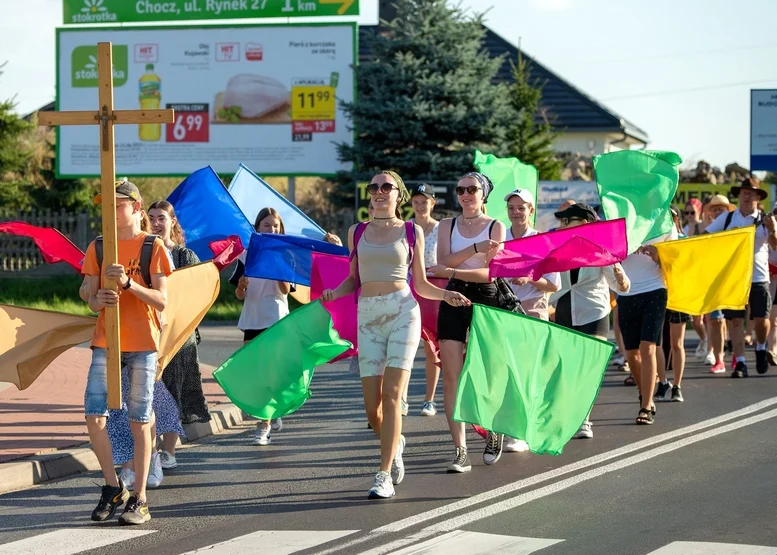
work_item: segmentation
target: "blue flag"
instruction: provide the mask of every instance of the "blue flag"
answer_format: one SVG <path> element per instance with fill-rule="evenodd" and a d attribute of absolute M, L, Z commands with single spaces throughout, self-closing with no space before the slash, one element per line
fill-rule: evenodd
<path fill-rule="evenodd" d="M 254 222 L 260 210 L 266 207 L 272 207 L 279 213 L 284 225 L 285 233 L 292 235 L 298 235 L 314 239 L 322 240 L 325 234 L 324 230 L 298 208 L 245 166 L 241 164 L 231 181 L 228 191 L 248 220 Z"/>
<path fill-rule="evenodd" d="M 237 235 L 244 245 L 248 245 L 254 230 L 253 225 L 248 220 L 222 183 L 212 168 L 208 166 L 194 172 L 188 177 L 166 198 L 174 206 L 177 218 L 185 234 L 187 247 L 193 250 L 202 261 L 213 259 L 213 253 L 209 247 L 212 242 L 220 240 L 232 235 Z"/>
<path fill-rule="evenodd" d="M 298 285 L 310 286 L 312 269 L 312 256 L 313 252 L 336 255 L 348 256 L 349 252 L 347 248 L 325 242 L 298 236 L 275 234 L 267 234 L 253 233 L 246 257 L 245 270 L 245 276 L 289 282 Z"/>

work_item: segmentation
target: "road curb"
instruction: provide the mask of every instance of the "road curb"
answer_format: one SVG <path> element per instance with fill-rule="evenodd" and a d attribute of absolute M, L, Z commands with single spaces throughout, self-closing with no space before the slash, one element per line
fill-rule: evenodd
<path fill-rule="evenodd" d="M 88 443 L 68 449 L 63 449 L 8 462 L 0 463 L 0 494 L 23 489 L 52 480 L 81 473 L 100 470 L 99 463 Z M 181 438 L 181 443 L 188 443 L 241 426 L 246 416 L 239 408 L 230 403 L 224 403 L 215 406 L 210 412 L 212 418 L 210 422 L 205 423 L 183 424 L 187 439 Z"/>

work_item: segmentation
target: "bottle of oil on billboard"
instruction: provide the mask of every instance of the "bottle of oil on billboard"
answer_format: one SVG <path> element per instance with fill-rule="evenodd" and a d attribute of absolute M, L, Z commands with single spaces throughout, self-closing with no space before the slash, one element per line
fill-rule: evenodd
<path fill-rule="evenodd" d="M 141 110 L 159 109 L 161 101 L 161 80 L 159 76 L 154 73 L 154 64 L 147 64 L 145 67 L 145 72 L 141 77 L 139 81 L 139 100 Z M 143 141 L 158 141 L 161 137 L 161 124 L 154 123 L 139 124 L 139 138 Z"/>

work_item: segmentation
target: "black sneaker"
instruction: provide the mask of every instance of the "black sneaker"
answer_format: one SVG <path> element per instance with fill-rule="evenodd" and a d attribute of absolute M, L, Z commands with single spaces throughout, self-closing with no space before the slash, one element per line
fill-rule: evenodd
<path fill-rule="evenodd" d="M 486 440 L 486 444 L 483 455 L 484 464 L 490 465 L 495 464 L 501 458 L 504 436 L 503 434 L 499 434 L 489 431 Z"/>
<path fill-rule="evenodd" d="M 462 473 L 471 471 L 471 466 L 466 447 L 456 447 L 456 455 L 452 464 L 447 467 L 447 473 Z"/>
<path fill-rule="evenodd" d="M 119 482 L 119 487 L 113 487 L 108 485 L 102 486 L 101 497 L 99 503 L 93 511 L 91 516 L 91 520 L 101 522 L 110 519 L 114 515 L 117 508 L 126 502 L 130 495 L 129 491 L 124 486 L 120 479 Z"/>
<path fill-rule="evenodd" d="M 671 401 L 674 402 L 683 402 L 684 400 L 681 389 L 681 386 L 677 385 L 676 385 L 672 387 L 671 394 Z"/>
<path fill-rule="evenodd" d="M 731 375 L 731 378 L 747 378 L 748 376 L 747 366 L 746 366 L 745 362 L 737 362 L 735 367 Z"/>
<path fill-rule="evenodd" d="M 142 524 L 151 520 L 151 516 L 148 507 L 147 502 L 139 499 L 137 495 L 132 495 L 128 501 L 123 513 L 119 518 L 119 523 L 123 525 L 137 525 Z"/>
<path fill-rule="evenodd" d="M 664 384 L 660 382 L 657 385 L 655 394 L 654 395 L 654 400 L 660 402 L 668 400 L 667 396 L 670 392 L 672 388 L 671 384 L 668 382 Z"/>
<path fill-rule="evenodd" d="M 755 354 L 756 354 L 756 369 L 758 374 L 764 374 L 768 371 L 769 367 L 768 355 L 766 350 L 757 350 Z"/>

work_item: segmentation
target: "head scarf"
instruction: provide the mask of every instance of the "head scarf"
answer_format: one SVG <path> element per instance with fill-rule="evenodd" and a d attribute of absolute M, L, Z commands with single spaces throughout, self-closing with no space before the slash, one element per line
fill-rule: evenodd
<path fill-rule="evenodd" d="M 487 201 L 489 195 L 493 189 L 493 185 L 490 179 L 485 175 L 479 172 L 469 172 L 462 176 L 460 180 L 468 177 L 473 178 L 478 182 L 483 190 L 484 197 L 483 201 L 484 205 Z"/>
<path fill-rule="evenodd" d="M 402 206 L 410 200 L 410 194 L 405 185 L 403 180 L 396 172 L 388 170 L 384 170 L 378 173 L 384 174 L 390 176 L 394 180 L 398 187 L 399 191 L 399 196 L 397 205 Z"/>

